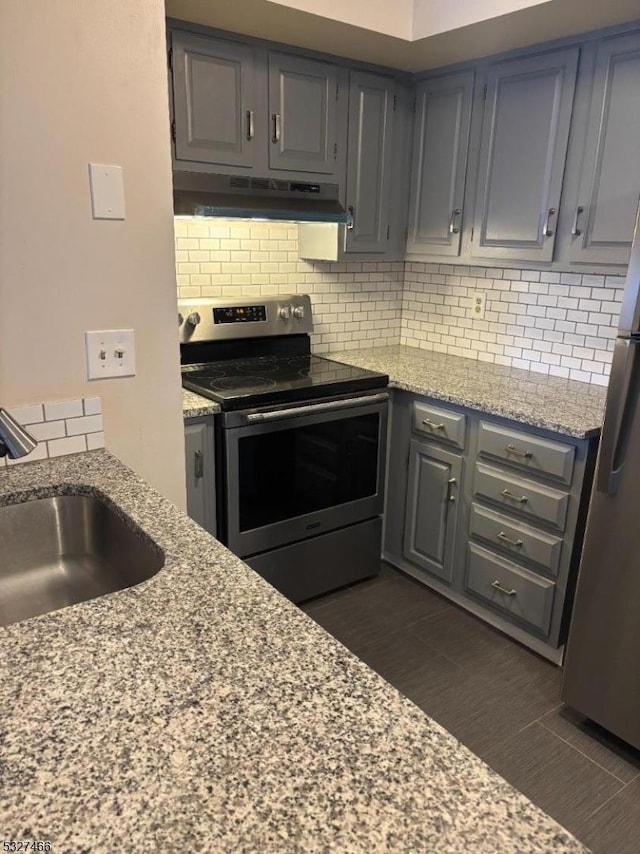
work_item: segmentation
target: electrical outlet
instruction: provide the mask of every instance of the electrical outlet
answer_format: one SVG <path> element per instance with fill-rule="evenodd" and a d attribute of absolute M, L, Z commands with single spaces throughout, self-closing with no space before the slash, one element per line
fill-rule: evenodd
<path fill-rule="evenodd" d="M 85 332 L 85 342 L 87 362 L 87 376 L 89 380 L 98 379 L 133 376 L 135 375 L 135 351 L 134 330 L 128 329 L 126 330 L 113 330 L 91 331 Z"/>
<path fill-rule="evenodd" d="M 484 319 L 485 315 L 486 292 L 473 292 L 471 296 L 472 298 L 472 316 L 476 319 Z"/>

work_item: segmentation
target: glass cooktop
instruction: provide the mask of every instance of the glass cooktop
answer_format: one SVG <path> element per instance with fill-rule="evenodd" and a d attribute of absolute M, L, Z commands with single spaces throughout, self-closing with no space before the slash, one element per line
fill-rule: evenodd
<path fill-rule="evenodd" d="M 388 383 L 388 376 L 309 354 L 271 355 L 182 366 L 182 386 L 219 403 L 223 410 L 237 409 L 325 397 L 385 387 Z"/>

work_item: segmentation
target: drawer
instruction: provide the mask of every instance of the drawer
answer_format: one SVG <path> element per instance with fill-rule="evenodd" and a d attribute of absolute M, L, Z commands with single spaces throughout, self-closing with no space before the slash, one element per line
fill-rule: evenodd
<path fill-rule="evenodd" d="M 533 436 L 523 431 L 512 430 L 487 422 L 481 422 L 479 429 L 479 454 L 506 461 L 511 465 L 537 473 L 544 474 L 557 479 L 568 485 L 572 483 L 575 453 L 574 446 Z"/>
<path fill-rule="evenodd" d="M 555 583 L 534 574 L 474 544 L 470 544 L 466 583 L 466 589 L 498 611 L 532 627 L 546 635 L 549 633 L 555 589 Z"/>
<path fill-rule="evenodd" d="M 513 558 L 528 560 L 557 576 L 563 540 L 561 538 L 534 528 L 474 503 L 471 510 L 470 529 L 471 535 L 512 554 Z"/>
<path fill-rule="evenodd" d="M 474 482 L 475 494 L 496 503 L 506 510 L 521 514 L 534 520 L 544 521 L 562 531 L 565 527 L 569 498 L 568 494 L 542 484 L 514 476 L 482 463 L 476 463 Z"/>
<path fill-rule="evenodd" d="M 432 406 L 428 404 L 415 402 L 413 406 L 413 430 L 421 435 L 464 449 L 466 441 L 466 415 Z"/>

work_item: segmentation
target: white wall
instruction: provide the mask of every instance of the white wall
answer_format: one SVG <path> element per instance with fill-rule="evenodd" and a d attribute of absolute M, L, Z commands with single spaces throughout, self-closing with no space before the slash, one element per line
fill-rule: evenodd
<path fill-rule="evenodd" d="M 413 10 L 413 19 L 410 38 L 417 40 L 474 24 L 534 6 L 550 2 L 550 0 L 481 0 L 454 0 L 412 0 Z"/>
<path fill-rule="evenodd" d="M 426 0 L 379 0 L 373 4 L 370 0 L 349 0 L 348 4 L 340 0 L 268 0 L 268 2 L 394 37 L 414 41 L 467 26 L 534 6 L 550 2 L 550 0 L 474 0 Z"/>
<path fill-rule="evenodd" d="M 184 505 L 184 472 L 176 316 L 174 254 L 163 0 L 56 0 L 2 0 L 0 7 L 0 401 L 4 406 L 97 395 L 102 397 L 106 446 L 176 503 Z M 136 378 L 86 382 L 83 332 L 88 329 L 134 327 L 137 347 Z M 88 161 L 121 164 L 124 169 L 127 219 L 123 221 L 92 221 L 87 172 Z"/>
<path fill-rule="evenodd" d="M 374 3 L 369 0 L 319 0 L 269 0 L 269 2 L 317 15 L 326 18 L 403 39 L 411 39 L 414 0 L 378 0 Z"/>

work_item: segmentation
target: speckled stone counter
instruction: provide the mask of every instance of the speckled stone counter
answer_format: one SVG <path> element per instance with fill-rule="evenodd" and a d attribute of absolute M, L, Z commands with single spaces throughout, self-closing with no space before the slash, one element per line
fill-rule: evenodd
<path fill-rule="evenodd" d="M 517 854 L 586 851 L 579 843 L 275 591 L 221 545 L 107 453 L 96 451 L 11 468 L 0 473 L 0 505 L 58 493 L 89 492 L 114 502 L 164 550 L 166 563 L 157 575 L 141 585 L 0 630 L 0 769 L 0 810 L 4 838 L 52 840 L 54 852 L 188 851 L 193 852 L 412 852 Z"/>
<path fill-rule="evenodd" d="M 183 388 L 182 391 L 183 415 L 184 420 L 214 414 L 221 411 L 219 404 L 198 394 Z"/>
<path fill-rule="evenodd" d="M 332 352 L 330 357 L 348 364 L 389 374 L 390 386 L 517 421 L 577 438 L 585 438 L 599 435 L 602 426 L 606 393 L 604 388 L 580 382 L 543 375 L 516 368 L 505 367 L 405 346 L 384 347 Z"/>

